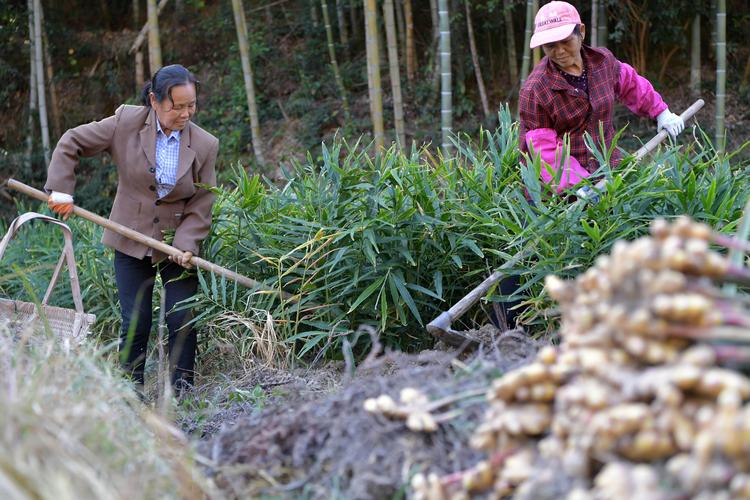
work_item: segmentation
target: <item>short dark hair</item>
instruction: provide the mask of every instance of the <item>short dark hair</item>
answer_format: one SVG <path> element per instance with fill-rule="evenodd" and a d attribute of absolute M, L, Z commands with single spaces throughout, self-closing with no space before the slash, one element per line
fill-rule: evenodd
<path fill-rule="evenodd" d="M 152 92 L 155 96 L 157 101 L 161 103 L 167 97 L 173 104 L 171 93 L 173 87 L 192 83 L 196 87 L 196 95 L 199 87 L 199 82 L 192 73 L 183 66 L 178 64 L 165 66 L 156 71 L 149 82 L 144 85 L 141 96 L 143 106 L 151 107 L 149 96 Z"/>
<path fill-rule="evenodd" d="M 580 37 L 581 36 L 580 24 L 576 24 L 572 33 L 572 34 L 576 35 Z"/>

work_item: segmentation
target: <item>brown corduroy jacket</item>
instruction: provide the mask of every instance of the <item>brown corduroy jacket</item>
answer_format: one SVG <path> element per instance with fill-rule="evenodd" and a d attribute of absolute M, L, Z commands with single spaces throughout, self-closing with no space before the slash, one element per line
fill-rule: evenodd
<path fill-rule="evenodd" d="M 118 186 L 110 216 L 111 220 L 161 241 L 163 237 L 163 230 L 176 229 L 172 245 L 181 250 L 198 254 L 201 242 L 209 233 L 214 193 L 195 184 L 216 185 L 215 165 L 219 143 L 218 139 L 190 121 L 181 134 L 176 186 L 168 195 L 159 200 L 156 188 L 155 167 L 156 115 L 150 107 L 123 105 L 118 108 L 113 116 L 68 130 L 60 139 L 52 155 L 45 189 L 73 195 L 76 183 L 75 170 L 79 163 L 79 157 L 89 157 L 101 152 L 109 152 L 118 172 Z M 147 246 L 105 229 L 102 243 L 132 257 L 143 258 L 149 250 Z M 153 262 L 161 260 L 166 256 L 154 249 Z"/>

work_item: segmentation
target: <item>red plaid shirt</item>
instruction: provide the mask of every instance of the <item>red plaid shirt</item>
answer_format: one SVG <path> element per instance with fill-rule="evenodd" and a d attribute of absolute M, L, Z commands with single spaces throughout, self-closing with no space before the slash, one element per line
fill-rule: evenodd
<path fill-rule="evenodd" d="M 554 64 L 546 57 L 535 67 L 519 93 L 520 135 L 519 145 L 522 152 L 529 152 L 525 133 L 538 129 L 554 129 L 560 141 L 565 133 L 570 133 L 570 154 L 590 173 L 598 169 L 599 165 L 584 143 L 584 133 L 588 132 L 598 145 L 601 141 L 599 123 L 602 123 L 605 143 L 610 146 L 615 133 L 612 121 L 615 99 L 622 101 L 629 109 L 641 116 L 653 118 L 668 107 L 648 81 L 641 77 L 628 65 L 617 60 L 611 52 L 604 48 L 592 48 L 584 45 L 581 50 L 583 62 L 588 75 L 588 95 L 569 84 Z M 622 157 L 616 149 L 611 158 L 613 166 L 617 165 Z"/>

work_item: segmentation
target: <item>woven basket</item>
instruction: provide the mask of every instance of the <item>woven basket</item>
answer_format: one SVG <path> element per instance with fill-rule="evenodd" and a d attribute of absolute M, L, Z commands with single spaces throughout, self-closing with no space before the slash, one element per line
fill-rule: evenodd
<path fill-rule="evenodd" d="M 37 219 L 57 225 L 62 229 L 64 238 L 63 250 L 57 264 L 43 299 L 38 307 L 35 303 L 0 298 L 0 318 L 5 318 L 17 325 L 23 327 L 33 324 L 37 324 L 44 328 L 48 326 L 52 333 L 61 338 L 66 345 L 79 343 L 84 339 L 95 320 L 95 315 L 84 313 L 79 283 L 73 250 L 71 229 L 61 221 L 38 213 L 28 212 L 18 217 L 11 223 L 7 232 L 0 242 L 0 259 L 2 259 L 8 244 L 22 225 L 31 220 Z M 49 298 L 65 263 L 67 264 L 75 310 L 47 305 Z"/>

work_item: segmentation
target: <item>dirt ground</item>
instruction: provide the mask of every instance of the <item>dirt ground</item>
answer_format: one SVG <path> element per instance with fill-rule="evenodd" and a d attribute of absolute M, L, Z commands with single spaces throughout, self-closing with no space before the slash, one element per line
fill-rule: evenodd
<path fill-rule="evenodd" d="M 365 399 L 387 393 L 397 401 L 401 388 L 416 387 L 432 399 L 485 389 L 495 377 L 530 360 L 540 344 L 517 330 L 504 333 L 486 331 L 488 342 L 475 352 L 443 351 L 424 351 L 418 354 L 374 353 L 358 367 L 353 376 L 348 376 L 337 366 L 306 372 L 283 372 L 260 367 L 250 371 L 242 385 L 246 387 L 266 387 L 271 395 L 259 406 L 257 402 L 240 401 L 230 404 L 203 423 L 197 450 L 211 465 L 205 470 L 229 498 L 271 497 L 292 498 L 389 498 L 403 494 L 412 475 L 425 470 L 446 473 L 467 468 L 482 458 L 482 454 L 468 447 L 470 436 L 486 409 L 485 396 L 469 397 L 451 406 L 458 414 L 433 433 L 410 432 L 403 422 L 368 413 L 362 408 Z M 186 419 L 180 423 L 187 432 L 197 424 Z"/>

